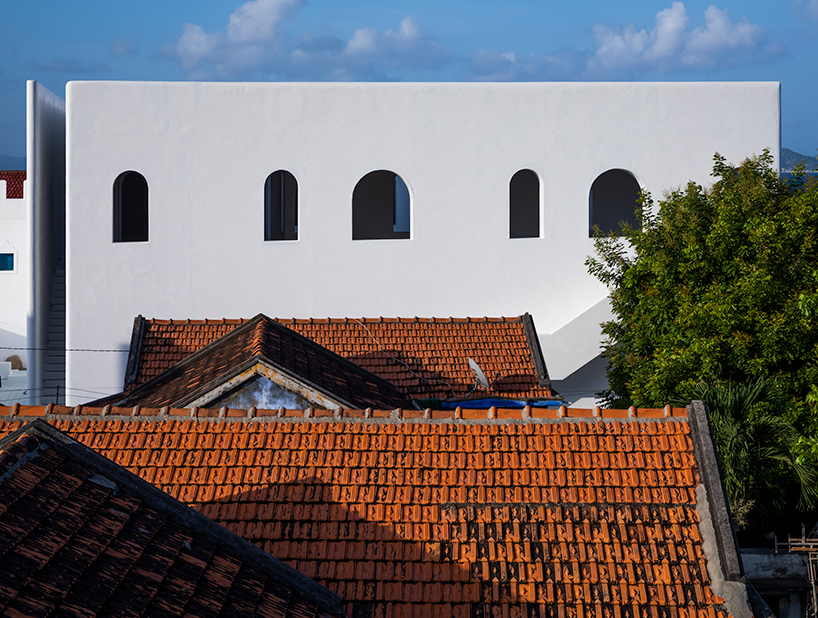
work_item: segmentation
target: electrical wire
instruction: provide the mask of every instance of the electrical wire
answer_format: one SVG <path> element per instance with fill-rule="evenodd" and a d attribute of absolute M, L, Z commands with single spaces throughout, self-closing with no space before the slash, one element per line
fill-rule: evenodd
<path fill-rule="evenodd" d="M 128 349 L 97 349 L 75 348 L 45 348 L 23 347 L 0 346 L 0 349 L 5 350 L 34 351 L 81 352 L 122 352 L 127 353 L 131 351 Z"/>
<path fill-rule="evenodd" d="M 365 323 L 356 318 L 351 318 L 361 325 L 366 331 L 372 340 L 377 344 L 379 348 L 385 355 L 402 364 L 407 368 L 412 375 L 430 384 L 439 383 L 445 384 L 449 387 L 451 395 L 455 397 L 455 391 L 453 386 L 445 380 L 440 379 L 432 380 L 426 378 L 418 374 L 404 361 L 392 355 L 384 349 L 380 342 L 372 333 L 365 324 Z"/>

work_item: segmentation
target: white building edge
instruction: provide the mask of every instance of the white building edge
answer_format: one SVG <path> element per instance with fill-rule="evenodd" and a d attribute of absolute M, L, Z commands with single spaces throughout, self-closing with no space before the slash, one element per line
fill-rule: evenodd
<path fill-rule="evenodd" d="M 2 364 L 11 356 L 18 356 L 25 367 L 27 363 L 26 348 L 28 294 L 30 277 L 30 267 L 29 232 L 27 228 L 28 217 L 25 198 L 28 194 L 28 181 L 23 182 L 23 198 L 11 194 L 7 189 L 7 181 L 0 179 L 0 388 L 4 387 L 10 365 L 6 368 Z M 0 394 L 0 402 L 4 398 Z"/>
<path fill-rule="evenodd" d="M 606 288 L 586 272 L 585 259 L 594 252 L 589 232 L 589 191 L 596 178 L 608 170 L 626 170 L 655 197 L 690 180 L 708 185 L 715 151 L 735 163 L 768 147 L 777 162 L 780 154 L 780 87 L 778 83 L 223 83 L 69 82 L 65 103 L 33 81 L 28 84 L 28 210 L 32 261 L 28 325 L 29 364 L 29 389 L 52 401 L 62 359 L 42 349 L 59 347 L 60 276 L 65 272 L 65 386 L 69 405 L 121 390 L 134 316 L 189 319 L 250 317 L 259 313 L 281 317 L 533 315 L 553 386 L 570 402 L 581 405 L 605 385 L 599 324 L 610 316 Z M 353 240 L 353 194 L 360 179 L 375 170 L 388 170 L 404 181 L 409 193 L 408 215 L 398 212 L 392 239 Z M 265 240 L 265 181 L 277 170 L 287 170 L 297 184 L 297 240 Z M 115 200 L 123 172 L 138 172 L 148 185 L 146 242 L 115 242 Z M 533 170 L 539 186 L 535 237 L 510 238 L 509 182 L 519 170 Z"/>

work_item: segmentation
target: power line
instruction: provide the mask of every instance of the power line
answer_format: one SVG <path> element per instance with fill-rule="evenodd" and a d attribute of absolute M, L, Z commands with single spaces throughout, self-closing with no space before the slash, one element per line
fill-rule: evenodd
<path fill-rule="evenodd" d="M 126 353 L 130 351 L 129 349 L 105 349 L 67 348 L 45 348 L 23 347 L 0 346 L 0 349 L 7 350 L 34 351 L 81 352 L 124 352 Z"/>
<path fill-rule="evenodd" d="M 412 367 L 402 360 L 394 356 L 385 350 L 381 343 L 373 334 L 363 321 L 356 318 L 352 318 L 357 322 L 365 329 L 369 336 L 378 346 L 381 352 L 390 358 L 404 365 L 412 375 L 430 384 L 440 383 L 445 384 L 449 387 L 451 394 L 454 395 L 455 391 L 453 386 L 445 380 L 441 379 L 428 379 L 420 375 L 413 370 Z"/>

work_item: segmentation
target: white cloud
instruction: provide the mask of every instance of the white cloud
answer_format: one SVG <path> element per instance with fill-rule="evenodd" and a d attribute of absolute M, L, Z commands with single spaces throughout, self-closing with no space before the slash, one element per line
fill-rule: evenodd
<path fill-rule="evenodd" d="M 656 17 L 656 26 L 650 33 L 644 28 L 638 29 L 633 23 L 624 27 L 599 23 L 595 24 L 592 31 L 596 46 L 596 51 L 588 61 L 586 69 L 590 73 L 634 68 L 645 65 L 663 67 L 671 63 L 684 45 L 684 34 L 688 20 L 684 6 L 681 2 L 674 2 L 671 7 L 659 12 Z"/>
<path fill-rule="evenodd" d="M 373 29 L 358 29 L 353 34 L 346 46 L 345 52 L 353 55 L 360 54 L 370 54 L 377 51 L 377 32 Z"/>
<path fill-rule="evenodd" d="M 448 61 L 449 53 L 431 37 L 425 34 L 418 23 L 410 17 L 405 17 L 396 29 L 380 33 L 374 28 L 356 29 L 347 41 L 329 34 L 316 35 L 306 32 L 297 37 L 292 37 L 285 27 L 286 20 L 294 16 L 305 0 L 250 0 L 236 9 L 230 16 L 225 31 L 209 33 L 197 24 L 186 24 L 178 41 L 163 50 L 163 56 L 174 58 L 190 77 L 200 79 L 232 79 L 252 77 L 266 78 L 283 77 L 295 79 L 386 79 L 391 72 L 409 68 L 436 68 Z"/>
<path fill-rule="evenodd" d="M 434 68 L 442 66 L 449 58 L 448 52 L 422 31 L 420 26 L 412 17 L 404 17 L 397 30 L 387 30 L 380 36 L 375 29 L 362 29 L 355 32 L 345 48 L 346 59 L 353 59 L 367 63 L 353 68 L 364 75 L 380 70 L 399 69 L 404 67 L 419 68 Z M 345 58 L 335 58 L 336 62 L 344 63 Z M 354 67 L 346 66 L 347 70 Z"/>
<path fill-rule="evenodd" d="M 269 70 L 280 54 L 280 45 L 288 36 L 280 27 L 281 22 L 296 13 L 305 0 L 250 0 L 236 9 L 230 16 L 224 31 L 208 33 L 198 24 L 185 24 L 182 34 L 175 45 L 167 46 L 162 55 L 174 58 L 191 77 L 202 79 L 228 79 L 251 75 L 255 72 Z"/>
<path fill-rule="evenodd" d="M 818 20 L 818 0 L 798 0 L 798 4 L 801 5 L 806 2 L 806 5 L 803 10 L 804 13 L 808 18 Z"/>
<path fill-rule="evenodd" d="M 135 54 L 138 52 L 138 39 L 130 40 L 124 40 L 117 38 L 115 38 L 109 41 L 109 54 L 114 57 L 118 57 Z"/>
<path fill-rule="evenodd" d="M 397 42 L 410 42 L 419 39 L 423 36 L 420 28 L 416 21 L 407 16 L 403 19 L 397 32 L 390 30 L 387 31 L 384 36 L 385 39 Z"/>
<path fill-rule="evenodd" d="M 561 50 L 552 54 L 534 54 L 515 58 L 489 52 L 481 52 L 472 59 L 472 72 L 481 79 L 491 74 L 498 79 L 613 79 L 632 78 L 640 74 L 668 73 L 673 71 L 698 70 L 753 64 L 774 60 L 783 54 L 783 46 L 770 41 L 764 29 L 744 18 L 737 22 L 731 20 L 727 11 L 712 5 L 704 12 L 705 24 L 691 29 L 684 3 L 676 1 L 669 7 L 657 13 L 653 28 L 639 27 L 632 23 L 625 26 L 617 24 L 597 23 L 591 28 L 595 48 L 591 51 Z M 811 4 L 818 4 L 818 0 L 811 0 Z"/>
<path fill-rule="evenodd" d="M 731 22 L 726 9 L 723 11 L 712 5 L 705 10 L 706 25 L 695 29 L 690 35 L 681 58 L 682 65 L 691 68 L 707 68 L 720 64 L 736 64 L 744 57 L 750 60 L 760 56 L 762 60 L 766 57 L 771 58 L 780 53 L 781 49 L 768 43 L 766 36 L 761 27 L 751 23 L 745 18 L 738 22 Z"/>
<path fill-rule="evenodd" d="M 488 81 L 523 81 L 528 80 L 567 81 L 579 79 L 590 54 L 568 48 L 564 48 L 550 54 L 534 54 L 524 55 L 509 51 L 498 54 L 486 51 L 477 52 L 471 59 L 471 73 L 476 79 Z"/>
<path fill-rule="evenodd" d="M 302 0 L 251 0 L 238 8 L 230 16 L 226 31 L 229 41 L 235 44 L 265 42 L 273 38 L 276 34 L 276 28 L 283 19 L 295 13 L 299 8 L 306 3 Z"/>
<path fill-rule="evenodd" d="M 205 59 L 212 59 L 214 51 L 222 38 L 220 34 L 216 33 L 212 34 L 205 33 L 201 26 L 194 24 L 185 24 L 183 28 L 183 33 L 175 47 L 175 51 L 183 68 L 188 69 L 192 69 Z"/>

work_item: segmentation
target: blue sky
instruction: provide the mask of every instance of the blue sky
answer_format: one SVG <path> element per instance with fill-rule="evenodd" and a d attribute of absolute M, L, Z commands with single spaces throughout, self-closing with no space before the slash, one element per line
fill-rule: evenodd
<path fill-rule="evenodd" d="M 481 0 L 331 0 L 143 0 L 129 3 L 109 0 L 30 0 L 4 3 L 0 25 L 0 155 L 25 155 L 25 79 L 35 79 L 62 96 L 68 80 L 218 80 L 243 81 L 326 80 L 476 81 L 671 80 L 766 80 L 782 82 L 783 146 L 814 157 L 818 143 L 818 0 L 720 0 L 705 2 L 578 0 L 508 0 L 504 2 Z"/>

